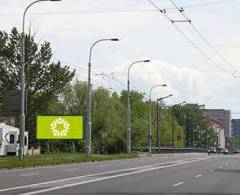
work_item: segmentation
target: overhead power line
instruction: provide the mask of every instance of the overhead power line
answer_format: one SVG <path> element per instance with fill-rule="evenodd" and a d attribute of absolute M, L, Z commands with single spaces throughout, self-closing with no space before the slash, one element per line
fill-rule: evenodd
<path fill-rule="evenodd" d="M 148 0 L 151 4 L 153 6 L 170 22 L 172 23 L 172 24 L 175 28 L 189 43 L 202 55 L 212 63 L 220 69 L 226 73 L 231 75 L 232 76 L 233 76 L 232 73 L 227 70 L 221 66 L 217 63 L 197 45 L 188 37 L 188 35 L 183 32 L 175 23 L 179 21 L 172 20 L 168 15 L 165 9 L 160 9 L 160 7 L 151 0 Z M 191 22 L 188 18 L 186 21 L 187 22 Z"/>
<path fill-rule="evenodd" d="M 83 68 L 79 66 L 74 65 L 71 63 L 64 60 L 60 60 L 54 57 L 53 57 L 55 60 L 60 61 L 64 63 L 68 66 L 72 68 L 77 71 L 78 71 L 80 72 L 76 73 L 77 78 L 80 77 L 84 77 L 86 81 L 87 80 L 87 76 L 83 76 L 83 74 L 79 74 L 83 72 L 88 72 L 88 69 L 87 68 Z M 93 74 L 94 72 L 93 76 L 100 78 L 97 76 L 102 76 L 101 78 L 106 81 L 105 76 L 108 78 L 109 78 L 123 87 L 124 86 L 125 88 L 125 84 L 120 81 L 113 76 L 113 74 L 110 75 L 103 72 L 99 72 L 95 71 L 92 70 Z M 112 87 L 113 89 L 115 88 L 113 87 Z"/>
<path fill-rule="evenodd" d="M 193 8 L 204 7 L 218 4 L 222 4 L 231 2 L 240 1 L 238 0 L 220 0 L 218 1 L 210 2 L 206 3 L 202 3 L 193 5 L 189 5 L 183 6 L 186 8 Z"/>
<path fill-rule="evenodd" d="M 218 51 L 208 40 L 200 31 L 193 23 L 192 21 L 187 15 L 183 7 L 180 8 L 174 1 L 175 0 L 170 0 L 170 1 L 173 5 L 181 14 L 185 19 L 191 21 L 190 23 L 189 21 L 189 23 L 193 29 L 201 38 L 214 52 L 224 63 L 232 69 L 233 73 L 233 75 L 236 71 L 234 66 L 229 62 L 228 62 L 224 56 L 218 52 Z"/>
<path fill-rule="evenodd" d="M 31 15 L 63 15 L 80 14 L 102 14 L 121 13 L 125 13 L 144 12 L 153 12 L 156 10 L 154 9 L 123 9 L 121 10 L 102 10 L 84 11 L 69 11 L 43 12 L 39 12 L 29 14 Z M 184 5 L 185 9 L 197 8 L 202 7 L 211 6 L 220 4 L 224 4 L 232 2 L 238 1 L 240 0 L 219 0 L 217 1 L 205 3 L 194 4 Z M 22 13 L 0 13 L 0 16 L 15 16 L 22 15 Z M 171 10 L 175 8 L 170 7 L 168 8 L 164 9 L 167 10 Z"/>

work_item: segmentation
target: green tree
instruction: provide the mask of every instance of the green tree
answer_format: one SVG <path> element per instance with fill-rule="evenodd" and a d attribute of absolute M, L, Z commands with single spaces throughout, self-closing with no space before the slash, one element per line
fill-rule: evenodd
<path fill-rule="evenodd" d="M 26 78 L 27 100 L 27 113 L 26 128 L 29 132 L 30 139 L 30 143 L 33 144 L 35 137 L 35 128 L 36 114 L 47 114 L 49 105 L 54 101 L 58 99 L 58 95 L 62 92 L 63 88 L 74 78 L 75 71 L 70 71 L 68 66 L 61 66 L 60 62 L 51 62 L 52 54 L 51 48 L 49 42 L 45 42 L 39 45 L 35 41 L 33 35 L 25 35 L 25 70 Z M 21 46 L 21 34 L 14 27 L 10 33 L 0 31 L 0 105 L 0 110 L 1 108 L 3 95 L 6 91 L 20 89 Z"/>
<path fill-rule="evenodd" d="M 132 147 L 136 147 L 145 146 L 147 145 L 147 138 L 149 127 L 148 123 L 149 109 L 149 104 L 144 99 L 144 94 L 140 92 L 136 91 L 130 91 L 131 115 L 131 120 L 132 140 Z M 125 126 L 125 135 L 126 137 L 127 111 L 127 91 L 123 90 L 120 97 L 121 101 L 125 106 L 124 120 Z"/>

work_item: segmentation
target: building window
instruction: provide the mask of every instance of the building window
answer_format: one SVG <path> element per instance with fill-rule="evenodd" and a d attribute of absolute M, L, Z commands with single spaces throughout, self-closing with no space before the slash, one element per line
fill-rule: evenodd
<path fill-rule="evenodd" d="M 24 143 L 26 147 L 27 145 L 27 137 L 25 135 L 24 139 Z"/>
<path fill-rule="evenodd" d="M 15 138 L 14 134 L 10 134 L 10 144 L 14 144 L 15 142 Z"/>

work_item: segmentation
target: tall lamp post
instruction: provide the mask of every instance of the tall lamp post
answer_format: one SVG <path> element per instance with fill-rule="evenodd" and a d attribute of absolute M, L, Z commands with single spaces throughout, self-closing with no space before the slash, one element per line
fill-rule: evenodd
<path fill-rule="evenodd" d="M 127 87 L 127 94 L 128 92 L 127 97 L 128 95 L 127 100 L 127 133 L 126 131 L 127 139 L 127 153 L 129 154 L 131 151 L 131 115 L 130 98 L 130 70 L 132 66 L 138 63 L 146 63 L 151 61 L 149 60 L 139 60 L 134 62 L 129 66 L 128 70 L 128 74 Z"/>
<path fill-rule="evenodd" d="M 149 136 L 148 134 L 149 149 L 148 147 L 149 151 L 148 153 L 151 157 L 152 151 L 152 126 L 151 121 L 152 123 L 151 119 L 152 121 L 151 114 L 151 100 L 152 90 L 157 87 L 165 87 L 168 85 L 164 84 L 157 84 L 159 85 L 154 85 L 154 86 L 150 88 L 149 101 Z"/>
<path fill-rule="evenodd" d="M 159 106 L 159 102 L 172 96 L 174 95 L 172 94 L 169 95 L 158 99 L 157 100 L 157 146 L 159 151 L 160 147 L 160 117 Z"/>
<path fill-rule="evenodd" d="M 18 158 L 22 160 L 24 156 L 24 142 L 25 124 L 25 22 L 26 14 L 30 7 L 35 4 L 40 2 L 49 1 L 62 1 L 60 0 L 36 0 L 28 5 L 25 9 L 23 14 L 22 27 L 22 31 L 21 56 L 21 61 L 20 80 L 20 87 L 21 91 L 20 98 L 20 130 L 19 143 L 18 154 Z"/>
<path fill-rule="evenodd" d="M 175 142 L 174 127 L 174 122 L 173 118 L 174 108 L 177 106 L 179 106 L 186 103 L 185 101 L 180 103 L 179 103 L 172 106 L 171 108 L 172 122 L 172 148 L 175 148 Z"/>
<path fill-rule="evenodd" d="M 99 43 L 99 42 L 108 41 L 119 41 L 119 39 L 117 38 L 113 38 L 109 39 L 100 39 L 96 41 L 91 45 L 89 54 L 88 69 L 88 104 L 87 113 L 87 117 L 86 132 L 85 130 L 86 136 L 86 154 L 89 155 L 91 154 L 91 120 L 92 98 L 92 93 L 91 76 L 91 65 L 92 51 L 95 45 Z"/>

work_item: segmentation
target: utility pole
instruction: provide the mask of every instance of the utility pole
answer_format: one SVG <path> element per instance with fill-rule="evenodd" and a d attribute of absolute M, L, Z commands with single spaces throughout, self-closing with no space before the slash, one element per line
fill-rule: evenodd
<path fill-rule="evenodd" d="M 157 99 L 157 146 L 159 151 L 160 149 L 160 113 L 159 106 L 160 108 L 159 103 L 159 102 Z"/>
<path fill-rule="evenodd" d="M 26 105 L 25 107 L 26 101 L 25 95 L 26 91 L 25 88 L 26 84 L 25 77 L 25 22 L 26 14 L 30 7 L 35 4 L 40 2 L 49 1 L 62 1 L 60 0 L 36 0 L 28 5 L 25 9 L 23 14 L 22 23 L 22 36 L 21 43 L 21 61 L 20 80 L 20 87 L 21 91 L 20 98 L 20 130 L 19 139 L 18 158 L 21 160 L 23 160 L 24 156 L 24 147 L 25 121 L 25 112 Z"/>
<path fill-rule="evenodd" d="M 129 155 L 131 152 L 131 111 L 130 94 L 130 71 L 132 66 L 138 63 L 146 63 L 151 61 L 149 60 L 139 60 L 134 62 L 129 66 L 128 70 L 128 74 L 127 87 L 127 128 L 126 132 L 127 138 L 126 137 L 127 142 L 127 146 L 126 150 Z"/>
<path fill-rule="evenodd" d="M 117 38 L 112 38 L 110 39 L 100 39 L 96 41 L 91 45 L 89 53 L 88 70 L 88 99 L 87 104 L 88 102 L 87 111 L 87 119 L 85 132 L 86 136 L 85 139 L 86 151 L 85 151 L 87 155 L 90 155 L 92 151 L 91 150 L 91 144 L 92 146 L 91 139 L 91 130 L 92 122 L 91 118 L 92 106 L 92 92 L 91 75 L 91 65 L 92 67 L 91 61 L 92 55 L 92 51 L 95 45 L 99 43 L 99 42 L 108 41 L 119 41 L 119 39 Z"/>
<path fill-rule="evenodd" d="M 183 147 L 186 147 L 186 127 L 185 125 L 186 121 L 185 123 L 186 116 L 187 115 L 183 114 Z"/>
<path fill-rule="evenodd" d="M 174 126 L 173 113 L 173 108 L 172 106 L 171 112 L 171 116 L 172 122 L 171 120 L 172 124 L 171 126 L 172 128 L 172 148 L 175 148 L 175 143 L 174 130 Z"/>
<path fill-rule="evenodd" d="M 151 100 L 152 90 L 157 87 L 165 87 L 168 85 L 164 84 L 157 84 L 159 85 L 154 85 L 154 86 L 150 88 L 149 101 L 149 128 L 148 143 L 149 143 L 148 145 L 149 149 L 148 154 L 150 157 L 152 153 L 152 126 L 151 111 Z"/>
<path fill-rule="evenodd" d="M 168 95 L 168 96 L 157 99 L 157 146 L 159 151 L 160 147 L 160 144 L 161 146 L 160 141 L 160 119 L 161 121 L 160 117 L 161 119 L 160 114 L 160 109 L 159 111 L 160 107 L 159 104 L 162 100 L 170 97 L 174 95 L 172 94 Z"/>

